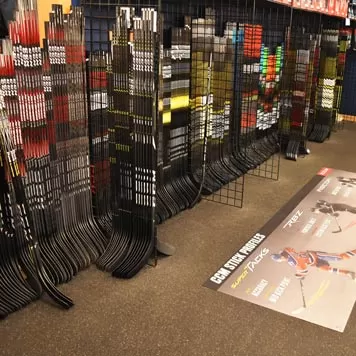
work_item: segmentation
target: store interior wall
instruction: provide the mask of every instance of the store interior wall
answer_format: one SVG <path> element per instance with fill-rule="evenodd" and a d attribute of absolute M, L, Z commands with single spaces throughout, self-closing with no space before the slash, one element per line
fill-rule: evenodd
<path fill-rule="evenodd" d="M 40 29 L 40 38 L 44 38 L 45 36 L 44 22 L 49 20 L 49 14 L 51 10 L 52 4 L 53 3 L 47 0 L 37 0 L 38 8 L 39 19 Z M 64 9 L 65 12 L 69 12 L 71 4 L 71 0 L 57 0 L 55 3 L 59 5 L 63 5 Z"/>

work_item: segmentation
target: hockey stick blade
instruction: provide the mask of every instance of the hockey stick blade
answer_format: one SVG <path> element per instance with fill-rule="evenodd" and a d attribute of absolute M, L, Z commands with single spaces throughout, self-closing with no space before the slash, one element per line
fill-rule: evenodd
<path fill-rule="evenodd" d="M 165 256 L 172 256 L 175 254 L 176 250 L 177 249 L 173 246 L 167 243 L 160 241 L 162 240 L 157 239 L 157 251 L 161 254 Z"/>
<path fill-rule="evenodd" d="M 291 312 L 292 315 L 299 315 L 308 308 L 305 307 L 301 307 Z"/>
<path fill-rule="evenodd" d="M 341 233 L 342 231 L 342 230 L 340 227 L 338 231 L 334 231 L 331 233 L 338 234 L 336 233 Z"/>

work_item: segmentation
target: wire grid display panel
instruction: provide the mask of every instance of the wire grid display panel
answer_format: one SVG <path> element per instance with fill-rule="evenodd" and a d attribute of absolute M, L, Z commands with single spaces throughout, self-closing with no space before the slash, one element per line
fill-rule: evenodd
<path fill-rule="evenodd" d="M 285 45 L 285 29 L 290 20 L 291 13 L 290 9 L 282 6 L 270 5 L 257 1 L 253 10 L 249 25 L 244 27 L 240 45 L 239 63 L 242 68 L 239 72 L 238 82 L 242 83 L 237 89 L 240 105 L 236 104 L 241 121 L 240 146 L 244 156 L 254 163 L 258 163 L 256 168 L 249 169 L 249 174 L 258 175 L 267 178 L 278 178 L 280 159 L 274 154 L 279 150 L 278 125 L 280 114 L 280 83 L 282 76 Z M 269 149 L 272 140 L 273 150 Z"/>
<path fill-rule="evenodd" d="M 212 194 L 204 196 L 204 200 L 224 205 L 226 205 L 238 208 L 242 208 L 244 200 L 245 176 L 242 176 L 236 180 L 225 185 L 220 189 Z"/>
<path fill-rule="evenodd" d="M 249 175 L 268 179 L 273 180 L 279 180 L 280 172 L 280 165 L 281 155 L 280 153 L 276 153 L 266 161 L 253 170 L 249 171 Z"/>
<path fill-rule="evenodd" d="M 256 127 L 257 137 L 263 136 L 264 130 L 271 131 L 279 134 L 279 127 L 281 111 L 281 83 L 285 69 L 286 47 L 286 32 L 291 21 L 292 17 L 292 11 L 285 7 L 277 6 L 263 7 L 259 1 L 255 8 L 255 12 L 254 21 L 256 25 L 261 27 L 262 35 L 257 32 L 252 37 L 252 41 L 257 48 L 261 48 L 260 58 L 255 54 L 255 60 L 259 60 L 260 65 L 259 70 L 258 96 L 257 103 L 257 118 L 254 117 L 254 111 L 248 112 L 246 131 L 248 131 L 248 125 L 254 127 L 254 122 L 256 122 Z M 280 171 L 280 135 L 278 135 L 277 146 L 277 152 L 273 154 L 262 162 L 257 168 L 250 170 L 248 174 L 268 179 L 278 180 Z M 250 101 L 250 108 L 256 105 L 252 94 Z"/>
<path fill-rule="evenodd" d="M 237 199 L 243 199 L 244 179 L 238 180 L 230 185 L 235 175 L 244 174 L 249 171 L 253 174 L 272 179 L 278 179 L 280 158 L 274 155 L 278 148 L 279 93 L 284 35 L 284 30 L 290 19 L 290 9 L 264 2 L 238 1 L 205 1 L 199 3 L 201 11 L 199 20 L 192 19 L 192 79 L 191 91 L 192 113 L 192 162 L 193 172 L 200 172 L 195 164 L 200 156 L 204 141 L 204 130 L 208 131 L 207 174 L 203 192 L 213 192 L 212 200 L 224 202 L 236 190 Z M 217 182 L 224 187 L 223 192 L 215 188 L 222 188 Z M 207 120 L 208 126 L 203 127 Z"/>
<path fill-rule="evenodd" d="M 109 127 L 108 114 L 108 88 L 107 71 L 110 64 L 110 35 L 112 27 L 116 20 L 116 1 L 82 0 L 80 5 L 83 6 L 85 18 L 85 29 L 86 49 L 87 53 L 88 103 L 90 151 L 91 173 L 93 204 L 93 208 L 96 219 L 109 236 L 111 232 L 111 198 L 109 146 L 109 138 L 108 131 Z"/>
<path fill-rule="evenodd" d="M 315 105 L 319 71 L 321 19 L 319 15 L 294 11 L 292 16 L 291 21 L 286 30 L 286 42 L 285 61 L 283 75 L 281 83 L 281 111 L 280 116 L 281 142 L 282 150 L 290 154 L 296 150 L 295 155 L 298 155 L 299 151 L 306 151 L 308 131 L 313 130 L 314 118 L 314 109 Z"/>
<path fill-rule="evenodd" d="M 216 1 L 195 1 L 189 13 L 191 20 L 190 25 L 192 34 L 191 41 L 190 109 L 191 113 L 190 132 L 190 164 L 192 176 L 197 183 L 203 182 L 202 192 L 205 198 L 219 203 L 237 206 L 242 206 L 244 187 L 243 171 L 239 168 L 239 164 L 235 156 L 233 143 L 236 139 L 239 122 L 233 110 L 234 99 L 235 61 L 235 40 L 238 14 L 243 14 L 244 10 L 240 10 L 238 2 L 231 3 Z"/>

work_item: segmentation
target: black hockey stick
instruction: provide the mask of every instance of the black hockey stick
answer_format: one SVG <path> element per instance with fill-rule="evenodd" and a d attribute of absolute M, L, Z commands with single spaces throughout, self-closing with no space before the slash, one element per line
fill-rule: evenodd
<path fill-rule="evenodd" d="M 303 311 L 307 309 L 307 306 L 305 297 L 305 293 L 304 288 L 303 279 L 300 279 L 301 294 L 302 296 L 303 306 L 293 311 L 292 312 L 293 315 L 298 315 L 303 312 Z"/>
<path fill-rule="evenodd" d="M 202 174 L 201 181 L 198 193 L 195 199 L 191 205 L 191 207 L 194 207 L 197 203 L 201 197 L 201 196 L 205 182 L 206 173 L 207 165 L 207 156 L 208 134 L 208 130 L 209 110 L 210 104 L 209 100 L 211 93 L 211 87 L 212 65 L 212 53 L 210 53 L 210 58 L 209 62 L 208 75 L 207 92 L 206 115 L 204 125 L 204 134 L 203 155 L 203 159 Z"/>
<path fill-rule="evenodd" d="M 341 233 L 343 231 L 338 221 L 336 215 L 335 217 L 335 212 L 331 204 L 330 207 L 332 211 L 333 216 L 338 227 L 338 230 L 337 231 L 333 231 L 333 233 Z"/>

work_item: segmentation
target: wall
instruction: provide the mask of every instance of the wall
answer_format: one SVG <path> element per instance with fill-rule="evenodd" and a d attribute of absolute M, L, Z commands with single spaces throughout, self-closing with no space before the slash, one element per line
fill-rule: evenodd
<path fill-rule="evenodd" d="M 42 44 L 42 38 L 43 40 L 45 34 L 44 27 L 44 22 L 49 20 L 49 13 L 51 12 L 52 4 L 62 4 L 64 7 L 64 11 L 68 13 L 71 4 L 71 0 L 37 0 L 37 3 L 39 16 L 40 38 Z"/>

